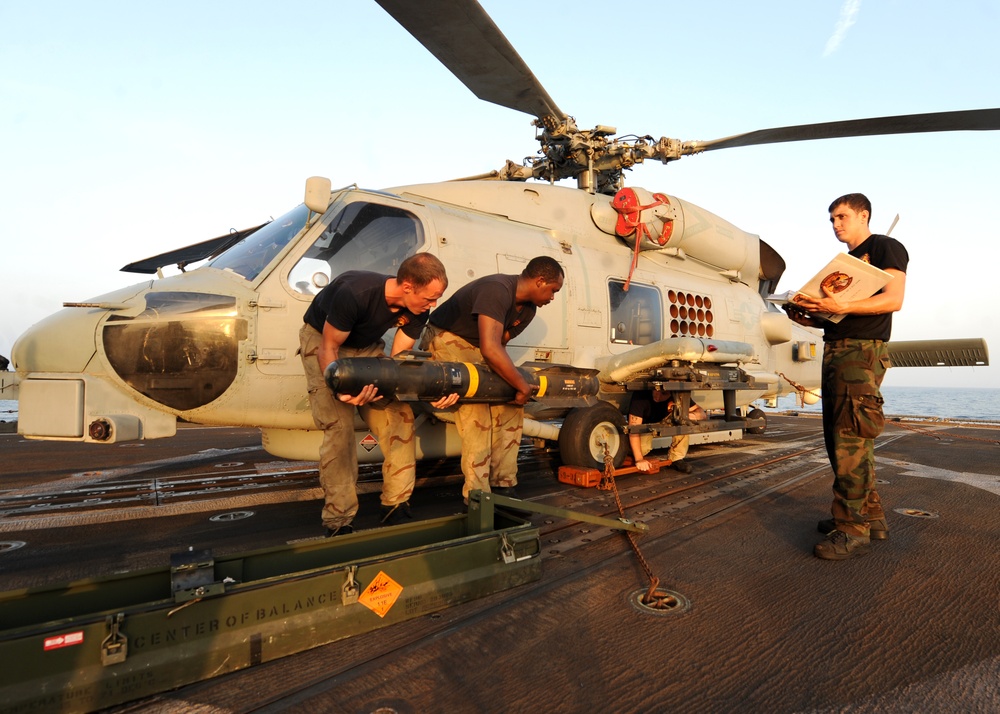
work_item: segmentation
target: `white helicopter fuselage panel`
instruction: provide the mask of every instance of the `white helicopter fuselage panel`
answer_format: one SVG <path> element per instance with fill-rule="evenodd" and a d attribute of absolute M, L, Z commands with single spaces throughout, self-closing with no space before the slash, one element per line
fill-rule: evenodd
<path fill-rule="evenodd" d="M 319 437 L 309 407 L 297 344 L 302 317 L 316 292 L 343 271 L 355 269 L 394 273 L 405 257 L 420 250 L 436 254 L 448 269 L 449 287 L 444 298 L 471 280 L 494 273 L 519 273 L 531 258 L 544 254 L 557 260 L 567 273 L 562 291 L 508 347 L 515 362 L 547 362 L 599 369 L 603 362 L 641 346 L 680 336 L 746 344 L 751 357 L 739 366 L 755 377 L 758 389 L 739 392 L 739 406 L 792 391 L 791 383 L 818 387 L 817 333 L 793 324 L 759 294 L 759 239 L 694 205 L 673 197 L 649 221 L 656 236 L 669 221 L 674 231 L 663 246 L 641 245 L 608 231 L 610 197 L 557 186 L 489 181 L 406 186 L 379 192 L 349 189 L 336 192 L 322 217 L 301 206 L 253 234 L 203 267 L 96 298 L 84 307 L 69 307 L 25 333 L 15 346 L 14 359 L 21 384 L 21 432 L 30 438 L 99 441 L 171 435 L 173 419 L 208 425 L 261 427 L 266 447 L 289 458 L 317 459 Z M 429 432 L 453 427 L 427 422 L 418 434 L 422 455 L 459 452 L 455 434 L 433 435 Z M 721 395 L 705 392 L 695 397 L 708 409 L 721 407 Z M 378 449 L 360 454 L 366 462 L 380 459 Z"/>

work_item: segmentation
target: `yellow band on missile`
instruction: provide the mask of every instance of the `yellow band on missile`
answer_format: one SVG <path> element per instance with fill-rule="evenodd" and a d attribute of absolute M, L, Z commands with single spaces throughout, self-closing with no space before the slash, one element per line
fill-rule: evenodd
<path fill-rule="evenodd" d="M 539 388 L 535 395 L 538 399 L 539 398 L 543 397 L 546 391 L 547 387 L 547 378 L 541 374 L 539 377 Z"/>
<path fill-rule="evenodd" d="M 469 372 L 469 388 L 464 396 L 468 398 L 474 396 L 479 386 L 479 376 L 477 368 L 474 364 L 465 362 L 464 364 L 467 368 Z"/>

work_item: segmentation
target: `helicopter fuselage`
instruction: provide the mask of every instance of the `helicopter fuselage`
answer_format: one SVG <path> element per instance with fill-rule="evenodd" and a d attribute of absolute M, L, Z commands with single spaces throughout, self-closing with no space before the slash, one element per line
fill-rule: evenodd
<path fill-rule="evenodd" d="M 738 366 L 753 378 L 754 389 L 738 392 L 739 407 L 794 391 L 793 383 L 813 390 L 819 385 L 818 332 L 796 325 L 765 299 L 776 280 L 766 281 L 759 238 L 688 202 L 660 194 L 661 204 L 622 217 L 609 196 L 545 184 L 473 181 L 405 186 L 377 192 L 351 188 L 332 192 L 327 209 L 317 214 L 302 204 L 195 270 L 142 283 L 68 307 L 24 333 L 12 353 L 20 381 L 19 432 L 30 438 L 104 442 L 172 436 L 178 420 L 200 424 L 259 427 L 267 450 L 287 458 L 316 460 L 320 438 L 309 408 L 297 341 L 302 316 L 316 292 L 343 271 L 359 269 L 394 274 L 402 259 L 420 250 L 434 253 L 448 266 L 449 294 L 470 280 L 493 273 L 520 273 L 529 259 L 545 254 L 558 260 L 567 273 L 563 289 L 508 348 L 515 363 L 542 362 L 599 370 L 615 364 L 619 384 L 650 367 L 649 355 L 663 345 L 662 363 L 685 359 L 667 349 L 679 340 L 709 347 L 712 342 L 742 345 Z M 418 457 L 459 454 L 461 444 L 452 426 L 431 417 L 419 420 Z M 564 412 L 532 404 L 526 416 L 539 423 L 559 420 Z M 723 406 L 719 392 L 697 393 L 696 400 L 709 410 Z M 606 400 L 623 407 L 623 390 L 609 381 Z M 363 461 L 379 461 L 380 451 L 358 446 Z M 645 357 L 630 367 L 630 351 Z"/>

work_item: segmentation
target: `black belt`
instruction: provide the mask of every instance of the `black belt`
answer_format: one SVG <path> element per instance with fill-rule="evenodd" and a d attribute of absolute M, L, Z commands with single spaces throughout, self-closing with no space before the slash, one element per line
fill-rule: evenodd
<path fill-rule="evenodd" d="M 837 347 L 838 346 L 844 346 L 855 343 L 866 342 L 874 343 L 879 346 L 887 341 L 880 339 L 856 338 L 844 338 L 842 339 L 825 341 L 825 344 Z"/>

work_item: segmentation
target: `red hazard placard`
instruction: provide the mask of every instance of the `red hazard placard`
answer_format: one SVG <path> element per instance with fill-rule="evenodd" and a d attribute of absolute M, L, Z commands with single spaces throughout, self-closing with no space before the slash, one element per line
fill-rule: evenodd
<path fill-rule="evenodd" d="M 361 446 L 366 449 L 366 451 L 370 452 L 377 447 L 378 443 L 377 439 L 369 432 L 360 442 Z"/>
<path fill-rule="evenodd" d="M 84 635 L 83 631 L 80 631 L 46 638 L 43 645 L 43 650 L 47 651 L 73 645 L 83 644 Z"/>

